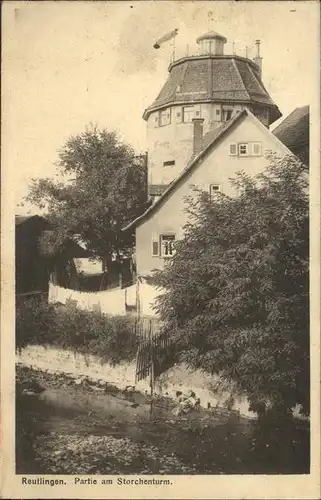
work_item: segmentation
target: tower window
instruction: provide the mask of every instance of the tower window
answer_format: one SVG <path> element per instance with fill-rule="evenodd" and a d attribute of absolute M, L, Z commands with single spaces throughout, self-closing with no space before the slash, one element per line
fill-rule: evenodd
<path fill-rule="evenodd" d="M 162 110 L 159 113 L 159 125 L 161 126 L 165 126 L 170 124 L 171 122 L 171 108 L 166 108 L 168 109 Z"/>
<path fill-rule="evenodd" d="M 223 111 L 223 121 L 228 121 L 232 118 L 233 110 L 231 109 L 226 109 L 224 110 Z"/>
<path fill-rule="evenodd" d="M 175 164 L 175 160 L 170 160 L 172 161 L 165 161 L 163 162 L 163 166 L 174 166 Z"/>
<path fill-rule="evenodd" d="M 183 122 L 186 123 L 192 122 L 192 120 L 194 117 L 194 106 L 184 106 L 183 109 Z"/>

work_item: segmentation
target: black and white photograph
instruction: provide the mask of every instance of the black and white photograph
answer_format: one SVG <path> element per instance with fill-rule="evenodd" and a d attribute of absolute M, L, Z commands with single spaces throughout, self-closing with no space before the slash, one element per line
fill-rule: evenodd
<path fill-rule="evenodd" d="M 320 258 L 318 250 L 320 197 L 319 97 L 320 3 L 313 1 L 2 1 L 2 210 L 9 243 L 3 256 L 4 316 L 2 331 L 8 346 L 1 349 L 7 382 L 2 385 L 8 403 L 3 404 L 2 433 L 12 447 L 12 458 L 4 461 L 3 495 L 13 498 L 320 498 L 319 342 Z M 261 480 L 259 490 L 252 490 L 251 481 Z M 282 481 L 269 491 L 270 480 Z M 227 484 L 224 493 L 216 485 Z"/>

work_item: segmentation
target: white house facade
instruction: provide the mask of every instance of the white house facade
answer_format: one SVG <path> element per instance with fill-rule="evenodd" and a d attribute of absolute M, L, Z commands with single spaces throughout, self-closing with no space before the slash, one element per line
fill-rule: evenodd
<path fill-rule="evenodd" d="M 181 239 L 188 216 L 186 212 L 186 198 L 199 188 L 213 195 L 217 190 L 231 197 L 236 194 L 230 180 L 238 171 L 243 171 L 252 176 L 264 171 L 269 162 L 267 155 L 271 150 L 281 157 L 292 153 L 268 129 L 265 125 L 248 110 L 244 110 L 219 127 L 210 131 L 204 136 L 194 137 L 194 145 L 202 144 L 200 150 L 195 152 L 191 160 L 184 169 L 145 213 L 127 226 L 125 230 L 135 230 L 136 238 L 136 263 L 138 276 L 150 276 L 154 270 L 163 268 L 167 260 L 173 254 L 175 240 Z M 194 125 L 194 136 L 202 133 L 202 128 L 196 119 Z"/>

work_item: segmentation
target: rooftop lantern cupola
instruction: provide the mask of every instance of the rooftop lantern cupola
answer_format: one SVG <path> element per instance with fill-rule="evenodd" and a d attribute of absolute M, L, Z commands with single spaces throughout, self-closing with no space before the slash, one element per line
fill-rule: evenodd
<path fill-rule="evenodd" d="M 197 38 L 196 42 L 199 44 L 199 51 L 200 55 L 209 55 L 220 56 L 224 55 L 224 44 L 228 41 L 225 37 L 214 31 L 210 31 Z"/>

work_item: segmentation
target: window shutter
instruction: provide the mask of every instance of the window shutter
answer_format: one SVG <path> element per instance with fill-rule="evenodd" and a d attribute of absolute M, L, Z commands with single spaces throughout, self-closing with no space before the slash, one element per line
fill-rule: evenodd
<path fill-rule="evenodd" d="M 252 143 L 252 155 L 255 156 L 261 156 L 262 154 L 262 147 L 261 143 Z"/>
<path fill-rule="evenodd" d="M 156 238 L 152 240 L 152 256 L 159 256 L 159 242 Z"/>
<path fill-rule="evenodd" d="M 237 145 L 236 143 L 232 143 L 231 145 L 230 143 L 230 147 L 229 154 L 234 156 L 237 155 Z"/>

